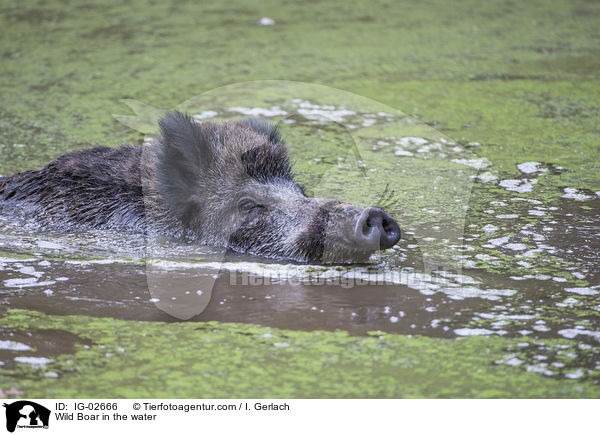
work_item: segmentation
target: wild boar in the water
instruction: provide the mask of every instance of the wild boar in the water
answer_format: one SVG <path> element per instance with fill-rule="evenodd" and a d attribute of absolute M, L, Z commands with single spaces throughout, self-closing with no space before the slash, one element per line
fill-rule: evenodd
<path fill-rule="evenodd" d="M 284 143 L 277 128 L 266 122 L 255 119 L 220 123 L 195 121 L 187 115 L 171 111 L 159 123 L 162 135 L 154 144 L 142 146 L 96 147 L 62 155 L 40 170 L 21 172 L 9 177 L 0 178 L 0 199 L 35 217 L 42 225 L 69 230 L 76 228 L 99 228 L 155 232 L 203 244 L 224 247 L 240 253 L 247 253 L 265 257 L 303 262 L 350 262 L 365 261 L 375 250 L 391 248 L 400 238 L 400 229 L 397 223 L 380 208 L 369 207 L 364 209 L 333 200 L 306 197 L 301 187 L 295 183 Z"/>

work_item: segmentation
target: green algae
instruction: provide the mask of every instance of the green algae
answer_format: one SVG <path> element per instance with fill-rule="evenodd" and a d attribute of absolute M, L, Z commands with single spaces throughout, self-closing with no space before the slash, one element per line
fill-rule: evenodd
<path fill-rule="evenodd" d="M 600 106 L 599 82 L 595 80 L 570 81 L 496 80 L 482 82 L 426 80 L 383 84 L 377 88 L 393 95 L 402 95 L 408 100 L 404 103 L 393 103 L 385 96 L 381 101 L 418 116 L 424 122 L 458 141 L 476 141 L 483 145 L 477 149 L 476 153 L 494 163 L 493 169 L 502 171 L 508 174 L 517 173 L 516 164 L 528 161 L 551 163 L 562 166 L 567 170 L 559 176 L 545 177 L 543 181 L 554 186 L 568 186 L 598 190 L 600 186 L 598 166 L 600 147 L 600 139 L 597 128 Z M 364 95 L 371 95 L 369 87 L 359 90 Z"/>
<path fill-rule="evenodd" d="M 465 138 L 485 143 L 481 153 L 500 167 L 513 169 L 524 150 L 532 159 L 551 155 L 576 173 L 570 180 L 579 187 L 597 185 L 595 166 L 582 167 L 583 156 L 572 151 L 573 143 L 592 159 L 598 156 L 598 132 L 595 126 L 598 110 L 598 5 L 588 2 L 479 3 L 466 1 L 456 5 L 409 2 L 395 8 L 384 1 L 348 7 L 332 0 L 298 7 L 292 4 L 234 2 L 225 8 L 186 2 L 173 6 L 139 0 L 127 6 L 102 1 L 89 5 L 75 3 L 66 8 L 59 2 L 28 2 L 27 6 L 7 1 L 2 8 L 2 110 L 4 148 L 23 143 L 25 152 L 4 160 L 0 174 L 45 163 L 48 157 L 86 145 L 102 143 L 112 145 L 141 139 L 139 135 L 116 123 L 110 114 L 121 112 L 120 99 L 132 98 L 166 108 L 220 85 L 248 80 L 287 79 L 322 83 L 363 95 L 416 115 L 429 124 L 458 139 Z M 252 21 L 265 14 L 274 17 L 279 25 L 268 27 L 255 26 Z"/>
<path fill-rule="evenodd" d="M 504 207 L 502 213 L 518 213 L 517 223 L 488 234 L 481 231 L 486 224 L 502 227 L 486 210 L 490 202 L 521 197 L 543 201 L 545 207 L 566 207 L 560 197 L 565 187 L 583 189 L 591 196 L 600 189 L 600 97 L 599 4 L 587 1 L 481 2 L 406 1 L 400 5 L 383 1 L 347 4 L 335 0 L 298 5 L 291 2 L 229 2 L 227 6 L 182 2 L 174 5 L 136 0 L 124 5 L 108 2 L 81 3 L 4 1 L 0 6 L 0 175 L 42 166 L 61 153 L 96 144 L 142 143 L 145 135 L 117 121 L 113 114 L 131 114 L 121 100 L 140 101 L 157 108 L 212 109 L 181 103 L 220 86 L 252 80 L 281 79 L 318 83 L 373 99 L 422 121 L 402 128 L 403 135 L 449 137 L 474 156 L 487 159 L 493 165 L 485 170 L 498 179 L 523 178 L 515 165 L 531 160 L 555 168 L 539 177 L 533 192 L 510 193 L 493 182 L 472 181 L 466 213 L 462 204 L 447 208 L 448 190 L 431 190 L 432 172 L 454 174 L 457 166 L 448 161 L 392 159 L 389 151 L 371 149 L 380 140 L 398 131 L 385 125 L 358 129 L 354 138 L 342 127 L 327 128 L 297 125 L 287 127 L 299 179 L 311 194 L 321 192 L 363 205 L 379 204 L 402 218 L 403 226 L 424 230 L 449 222 L 458 238 L 464 225 L 466 248 L 455 249 L 440 236 L 411 249 L 431 259 L 488 273 L 485 284 L 493 285 L 493 277 L 543 275 L 566 280 L 562 284 L 539 281 L 534 286 L 543 297 L 528 289 L 511 300 L 514 306 L 535 299 L 539 317 L 554 330 L 598 321 L 597 296 L 565 295 L 564 286 L 588 286 L 594 275 L 579 277 L 581 259 L 563 253 L 536 255 L 530 269 L 518 264 L 524 259 L 500 247 L 484 247 L 490 239 L 511 235 L 532 249 L 536 245 L 517 231 L 526 224 L 554 220 L 556 213 L 548 210 L 548 218 L 528 216 L 524 207 Z M 343 333 L 297 333 L 269 330 L 295 337 L 289 348 L 275 348 L 256 339 L 260 327 L 211 324 L 217 341 L 206 355 L 200 351 L 191 326 L 111 321 L 122 336 L 126 357 L 113 347 L 109 358 L 95 347 L 56 361 L 63 378 L 40 380 L 37 371 L 26 382 L 5 371 L 3 379 L 33 395 L 70 396 L 177 396 L 278 395 L 315 396 L 488 397 L 598 396 L 596 388 L 569 380 L 558 381 L 536 373 L 523 373 L 524 362 L 518 367 L 490 366 L 492 359 L 503 361 L 513 340 L 494 337 L 473 337 L 448 342 L 420 337 L 351 338 Z M 106 320 L 40 317 L 40 323 L 63 329 L 75 324 L 79 334 L 106 345 L 113 331 Z M 273 89 L 251 94 L 253 106 L 268 107 L 294 97 Z M 35 329 L 34 314 L 12 314 L 2 320 L 9 326 Z M 180 349 L 192 349 L 178 363 L 168 356 L 173 334 L 183 334 Z M 396 372 L 393 360 L 412 357 L 423 366 Z M 355 148 L 368 164 L 370 183 L 364 183 L 365 171 L 356 165 Z M 266 15 L 277 20 L 273 27 L 255 26 L 254 20 Z M 386 343 L 407 350 L 405 358 L 374 344 Z M 491 328 L 494 320 L 476 319 L 467 326 Z M 564 366 L 575 371 L 588 356 L 581 355 Z M 103 370 L 98 387 L 93 386 L 93 366 Z M 530 328 L 532 322 L 509 321 L 516 327 Z M 190 384 L 186 364 L 198 378 Z M 228 368 L 228 376 L 219 375 L 217 365 Z M 377 364 L 370 360 L 370 352 L 382 359 Z M 512 314 L 528 314 L 529 308 L 522 308 Z M 597 371 L 583 377 L 597 380 Z M 215 97 L 211 102 L 216 108 L 222 101 Z M 349 157 L 338 167 L 337 157 Z M 124 372 L 126 383 L 116 382 Z M 156 335 L 142 341 L 143 333 Z M 598 202 L 589 202 L 593 213 Z"/>
<path fill-rule="evenodd" d="M 533 361 L 538 352 L 520 351 L 519 343 L 530 343 L 526 340 L 511 340 L 495 337 L 460 338 L 451 340 L 393 335 L 376 332 L 363 337 L 353 337 L 344 332 L 306 332 L 271 329 L 251 325 L 210 322 L 166 323 L 156 322 L 148 323 L 78 316 L 53 316 L 25 310 L 9 310 L 0 321 L 0 327 L 24 331 L 48 330 L 69 331 L 88 344 L 76 344 L 74 352 L 55 356 L 53 362 L 39 368 L 22 364 L 12 369 L 0 368 L 0 381 L 7 389 L 13 387 L 24 392 L 27 397 L 136 397 L 206 398 L 225 397 L 405 397 L 531 397 L 600 397 L 600 387 L 591 383 L 562 378 L 558 379 L 504 364 L 507 355 Z M 563 361 L 566 373 L 574 367 L 569 350 L 572 344 L 565 340 L 545 340 L 543 348 L 554 355 L 552 360 Z M 51 370 L 59 377 L 44 377 Z"/>

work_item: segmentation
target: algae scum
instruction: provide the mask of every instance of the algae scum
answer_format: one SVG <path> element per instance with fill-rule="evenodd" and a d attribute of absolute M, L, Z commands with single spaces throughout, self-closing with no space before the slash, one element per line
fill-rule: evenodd
<path fill-rule="evenodd" d="M 399 221 L 404 235 L 398 245 L 359 265 L 301 265 L 227 256 L 217 249 L 112 232 L 41 229 L 14 209 L 0 208 L 0 396 L 38 397 L 600 397 L 600 186 L 597 169 L 600 158 L 598 58 L 598 6 L 588 2 L 520 5 L 503 2 L 455 7 L 406 3 L 400 10 L 377 2 L 346 9 L 336 1 L 306 5 L 304 9 L 271 5 L 268 14 L 257 6 L 237 5 L 234 13 L 204 5 L 180 5 L 180 9 L 138 3 L 135 17 L 114 5 L 64 9 L 51 3 L 35 6 L 3 5 L 2 100 L 0 111 L 0 175 L 40 167 L 60 153 L 99 143 L 149 143 L 156 133 L 156 121 L 167 106 L 187 111 L 200 121 L 258 116 L 278 123 L 289 143 L 297 178 L 309 194 L 382 207 Z M 160 289 L 162 279 L 192 278 L 198 285 L 173 294 Z M 164 312 L 205 303 L 211 301 L 203 312 L 184 322 Z M 257 18 L 275 15 L 275 26 L 256 26 Z M 262 49 L 270 53 L 269 62 L 254 54 Z M 269 52 L 285 39 L 288 49 Z M 285 76 L 297 81 L 261 80 Z M 110 40 L 98 47 L 98 37 Z"/>

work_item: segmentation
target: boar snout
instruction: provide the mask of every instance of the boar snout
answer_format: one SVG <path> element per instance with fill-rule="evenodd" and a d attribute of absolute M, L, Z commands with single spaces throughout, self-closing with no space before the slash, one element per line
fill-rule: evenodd
<path fill-rule="evenodd" d="M 399 227 L 395 220 L 382 210 L 374 207 L 369 207 L 364 209 L 358 218 L 354 230 L 354 239 L 358 246 L 367 250 L 388 249 L 395 245 L 401 237 L 401 232 Z"/>

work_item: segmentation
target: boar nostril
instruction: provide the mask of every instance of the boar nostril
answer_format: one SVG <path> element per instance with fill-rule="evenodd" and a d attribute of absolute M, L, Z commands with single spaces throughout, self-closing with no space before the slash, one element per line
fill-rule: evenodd
<path fill-rule="evenodd" d="M 359 217 L 355 228 L 354 237 L 359 246 L 366 249 L 387 249 L 391 247 L 400 239 L 401 233 L 398 224 L 389 215 L 379 208 L 370 207 L 363 210 Z"/>

